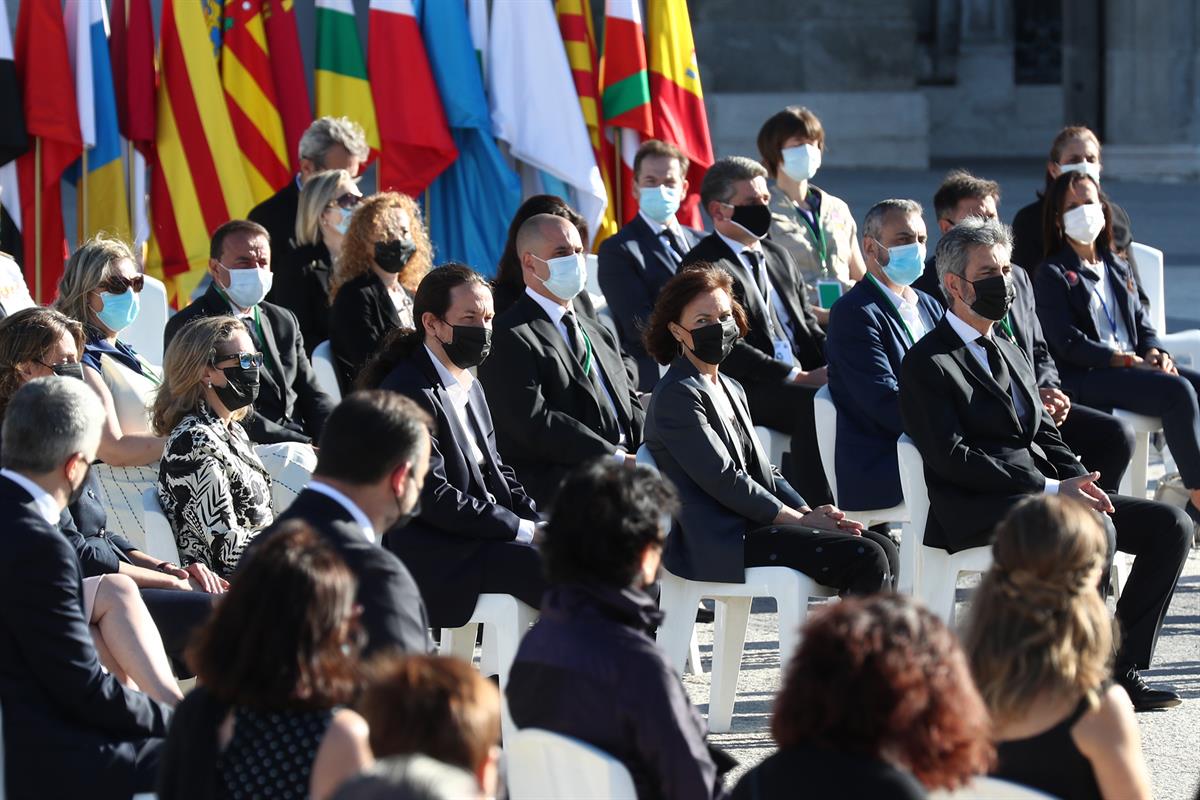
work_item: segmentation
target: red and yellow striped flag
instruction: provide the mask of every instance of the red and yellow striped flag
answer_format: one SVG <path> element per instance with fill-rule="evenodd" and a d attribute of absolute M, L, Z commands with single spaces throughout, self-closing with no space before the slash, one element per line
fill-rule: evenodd
<path fill-rule="evenodd" d="M 220 15 L 215 2 L 191 0 L 164 0 L 162 14 L 155 156 L 151 194 L 153 228 L 147 270 L 167 282 L 172 302 L 178 307 L 185 303 L 207 268 L 210 235 L 217 227 L 231 218 L 244 216 L 254 203 L 241 161 L 226 156 L 239 150 L 218 69 Z"/>
<path fill-rule="evenodd" d="M 626 224 L 637 212 L 637 200 L 633 184 L 632 163 L 642 141 L 653 137 L 653 124 L 650 108 L 650 92 L 640 0 L 606 0 L 604 44 L 600 72 L 604 121 L 608 127 L 610 154 L 605 163 L 612 165 L 615 186 L 619 189 L 610 196 L 619 224 Z M 611 154 L 620 152 L 620 159 Z"/>

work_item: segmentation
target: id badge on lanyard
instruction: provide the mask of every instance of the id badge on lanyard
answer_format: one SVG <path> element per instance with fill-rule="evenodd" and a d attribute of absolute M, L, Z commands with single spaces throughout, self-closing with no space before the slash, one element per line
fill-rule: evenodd
<path fill-rule="evenodd" d="M 794 364 L 794 355 L 791 347 L 786 339 L 777 338 L 773 338 L 774 356 L 776 360 L 789 364 Z"/>

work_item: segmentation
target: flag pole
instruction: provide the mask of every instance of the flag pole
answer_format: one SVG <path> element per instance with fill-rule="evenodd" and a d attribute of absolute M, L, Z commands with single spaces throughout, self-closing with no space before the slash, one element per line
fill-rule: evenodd
<path fill-rule="evenodd" d="M 79 205 L 79 218 L 81 222 L 77 238 L 80 245 L 88 238 L 89 227 L 88 204 L 88 149 L 85 145 L 81 157 L 81 176 L 76 200 Z"/>
<path fill-rule="evenodd" d="M 433 236 L 430 209 L 430 200 L 431 194 L 430 187 L 427 186 L 424 192 L 424 220 L 427 238 L 432 242 Z"/>
<path fill-rule="evenodd" d="M 616 218 L 618 229 L 624 225 L 625 221 L 623 210 L 623 191 L 624 187 L 621 169 L 623 164 L 622 151 L 623 146 L 621 128 L 612 127 L 613 137 L 614 167 L 613 178 L 616 185 L 614 189 Z"/>
<path fill-rule="evenodd" d="M 35 255 L 34 259 L 35 271 L 35 302 L 42 303 L 42 273 L 43 267 L 42 260 L 43 256 L 42 251 L 43 223 L 42 216 L 42 140 L 40 136 L 35 138 L 34 191 L 35 219 L 34 224 L 34 241 Z"/>

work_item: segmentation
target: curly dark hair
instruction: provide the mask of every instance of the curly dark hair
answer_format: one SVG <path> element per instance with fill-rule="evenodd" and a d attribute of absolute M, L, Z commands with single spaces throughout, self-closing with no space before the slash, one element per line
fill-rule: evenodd
<path fill-rule="evenodd" d="M 912 599 L 901 595 L 883 594 L 862 598 L 849 598 L 813 612 L 800 647 L 788 665 L 782 689 L 777 698 L 771 724 L 772 734 L 781 749 L 800 743 L 897 761 L 929 788 L 953 789 L 988 770 L 994 758 L 989 718 L 983 700 L 973 684 L 967 662 L 955 636 L 939 618 Z"/>
<path fill-rule="evenodd" d="M 703 292 L 714 290 L 723 290 L 731 297 L 733 317 L 739 331 L 739 335 L 744 337 L 749 331 L 748 319 L 743 307 L 734 296 L 732 277 L 722 269 L 705 262 L 696 262 L 680 271 L 665 284 L 659 293 L 653 312 L 642 333 L 643 343 L 647 352 L 660 364 L 669 364 L 679 353 L 679 345 L 667 327 L 672 322 L 679 325 L 683 310 L 695 297 Z"/>
<path fill-rule="evenodd" d="M 1107 196 L 1091 177 L 1083 173 L 1074 171 L 1063 173 L 1048 186 L 1044 200 L 1043 213 L 1043 229 L 1044 255 L 1049 258 L 1063 248 L 1066 243 L 1066 233 L 1062 222 L 1068 196 L 1079 183 L 1090 182 L 1097 187 L 1099 199 L 1105 218 L 1105 225 L 1097 237 L 1095 243 L 1099 252 L 1112 252 L 1113 237 L 1111 208 Z"/>

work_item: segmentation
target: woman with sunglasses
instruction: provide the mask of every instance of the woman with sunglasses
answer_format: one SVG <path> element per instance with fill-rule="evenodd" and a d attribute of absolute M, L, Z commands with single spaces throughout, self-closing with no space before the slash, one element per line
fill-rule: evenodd
<path fill-rule="evenodd" d="M 272 522 L 271 478 L 240 424 L 234 424 L 248 413 L 259 391 L 259 372 L 263 361 L 242 321 L 228 315 L 194 319 L 173 338 L 165 353 L 164 378 L 152 411 L 154 430 L 168 438 L 158 477 L 158 496 L 172 528 L 183 566 L 200 562 L 224 579 L 232 574 L 244 550 L 256 534 Z"/>
<path fill-rule="evenodd" d="M 293 243 L 296 247 L 285 254 L 281 262 L 274 265 L 275 280 L 267 299 L 290 310 L 296 315 L 306 351 L 310 356 L 315 347 L 329 338 L 329 288 L 333 269 L 339 257 L 352 214 L 362 199 L 362 195 L 349 172 L 339 169 L 317 172 L 306 180 L 300 193 Z"/>

